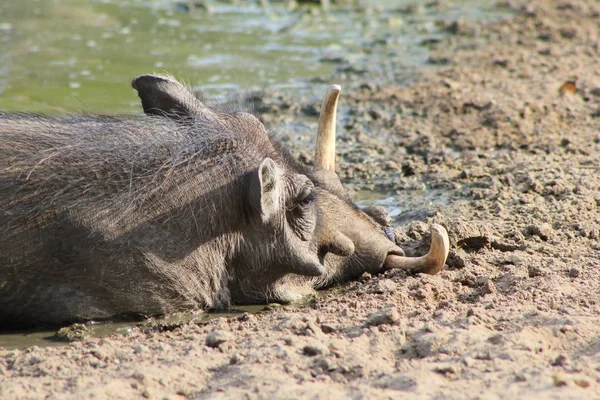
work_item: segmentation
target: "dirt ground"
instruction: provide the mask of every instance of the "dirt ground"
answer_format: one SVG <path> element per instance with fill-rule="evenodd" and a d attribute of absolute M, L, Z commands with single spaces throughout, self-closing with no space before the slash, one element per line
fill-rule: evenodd
<path fill-rule="evenodd" d="M 378 276 L 368 276 L 317 296 L 306 306 L 269 307 L 263 312 L 201 322 L 166 324 L 132 329 L 130 333 L 76 342 L 63 346 L 0 351 L 0 399 L 152 398 L 268 399 L 395 399 L 399 398 L 488 399 L 540 398 L 600 400 L 600 2 L 536 0 L 497 4 L 513 17 L 487 23 L 449 23 L 450 38 L 431 42 L 430 65 L 420 70 L 416 84 L 400 87 L 393 79 L 373 83 L 358 73 L 355 87 L 346 88 L 340 105 L 348 111 L 340 133 L 341 174 L 353 188 L 391 193 L 403 207 L 397 231 L 408 254 L 420 253 L 428 247 L 427 225 L 434 220 L 449 230 L 452 250 L 446 268 L 437 276 L 414 275 L 394 270 Z M 284 95 L 273 93 L 264 101 L 265 120 L 275 124 L 306 114 L 319 105 L 314 101 L 292 107 Z M 311 159 L 307 151 L 295 149 L 301 158 Z M 560 90 L 565 81 L 575 81 L 576 92 L 568 85 Z"/>

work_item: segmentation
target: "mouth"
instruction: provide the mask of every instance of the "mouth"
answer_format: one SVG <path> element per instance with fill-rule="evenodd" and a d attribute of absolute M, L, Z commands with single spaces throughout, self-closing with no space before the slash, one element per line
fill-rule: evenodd
<path fill-rule="evenodd" d="M 405 253 L 400 247 L 392 249 L 394 250 L 388 251 L 386 259 L 387 261 L 387 258 L 401 257 L 405 257 Z"/>

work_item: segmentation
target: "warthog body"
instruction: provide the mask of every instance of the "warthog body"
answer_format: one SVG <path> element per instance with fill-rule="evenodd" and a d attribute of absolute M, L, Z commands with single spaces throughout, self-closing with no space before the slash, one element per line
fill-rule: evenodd
<path fill-rule="evenodd" d="M 147 113 L 160 115 L 136 119 L 85 117 L 58 119 L 37 116 L 0 114 L 0 328 L 19 325 L 57 324 L 80 320 L 103 319 L 125 314 L 156 315 L 184 309 L 223 308 L 238 303 L 296 299 L 315 287 L 370 271 L 379 271 L 390 258 L 402 259 L 402 251 L 386 237 L 376 215 L 369 216 L 351 203 L 334 172 L 318 169 L 312 172 L 298 165 L 253 116 L 246 113 L 224 113 L 207 108 L 177 82 L 169 78 L 142 76 L 134 82 Z"/>

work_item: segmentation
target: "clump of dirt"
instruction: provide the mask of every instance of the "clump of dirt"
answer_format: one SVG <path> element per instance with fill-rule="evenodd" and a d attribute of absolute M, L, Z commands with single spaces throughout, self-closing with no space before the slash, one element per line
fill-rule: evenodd
<path fill-rule="evenodd" d="M 85 324 L 76 323 L 69 326 L 60 328 L 57 332 L 53 335 L 52 340 L 63 342 L 68 342 L 81 341 L 87 339 L 90 335 L 90 331 Z"/>
<path fill-rule="evenodd" d="M 426 42 L 431 49 L 430 64 L 414 84 L 400 87 L 394 79 L 366 81 L 364 74 L 353 74 L 343 68 L 345 92 L 340 104 L 346 111 L 339 146 L 341 176 L 355 190 L 375 190 L 394 196 L 404 211 L 397 220 L 396 235 L 409 255 L 422 254 L 428 248 L 428 225 L 434 221 L 448 228 L 452 248 L 446 268 L 436 277 L 395 270 L 375 276 L 367 274 L 336 292 L 325 292 L 303 307 L 272 307 L 266 312 L 216 319 L 200 324 L 193 321 L 155 329 L 133 328 L 130 333 L 72 343 L 66 347 L 0 350 L 0 398 L 15 398 L 223 398 L 449 398 L 595 398 L 600 394 L 600 119 L 599 39 L 600 5 L 590 0 L 552 1 L 498 3 L 497 7 L 513 15 L 500 21 L 479 24 L 459 22 L 448 25 L 449 38 Z M 314 128 L 319 101 L 302 99 L 299 106 L 280 92 L 261 99 L 264 120 L 275 125 L 312 114 Z M 311 154 L 298 148 L 301 159 L 311 163 Z"/>

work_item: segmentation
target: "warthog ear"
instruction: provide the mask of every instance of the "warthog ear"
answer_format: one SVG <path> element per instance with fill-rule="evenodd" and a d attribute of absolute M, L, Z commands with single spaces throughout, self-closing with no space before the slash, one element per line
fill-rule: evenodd
<path fill-rule="evenodd" d="M 253 205 L 260 213 L 262 221 L 266 223 L 270 220 L 273 215 L 277 214 L 280 210 L 280 201 L 282 172 L 279 166 L 270 158 L 265 158 L 262 162 L 258 170 L 251 188 L 251 197 Z"/>
<path fill-rule="evenodd" d="M 173 78 L 155 75 L 142 75 L 133 79 L 131 86 L 136 89 L 141 100 L 145 114 L 175 117 L 190 116 L 198 116 L 203 115 L 209 118 L 215 117 L 214 113 L 199 100 L 195 96 L 190 90 Z"/>

